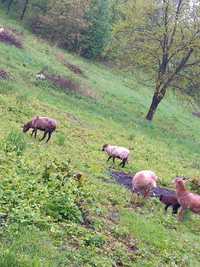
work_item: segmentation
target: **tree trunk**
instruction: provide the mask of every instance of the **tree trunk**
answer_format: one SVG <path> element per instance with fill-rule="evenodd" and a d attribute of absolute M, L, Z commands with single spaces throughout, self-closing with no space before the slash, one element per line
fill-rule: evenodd
<path fill-rule="evenodd" d="M 7 14 L 9 14 L 11 6 L 12 5 L 14 0 L 10 0 L 7 7 Z"/>
<path fill-rule="evenodd" d="M 156 91 L 153 96 L 151 105 L 148 112 L 146 116 L 146 118 L 148 121 L 152 121 L 153 119 L 153 117 L 156 111 L 159 104 L 163 98 L 162 94 L 161 97 Z"/>
<path fill-rule="evenodd" d="M 24 17 L 28 6 L 29 0 L 26 0 L 24 6 L 22 13 L 20 17 L 20 18 L 22 21 Z"/>

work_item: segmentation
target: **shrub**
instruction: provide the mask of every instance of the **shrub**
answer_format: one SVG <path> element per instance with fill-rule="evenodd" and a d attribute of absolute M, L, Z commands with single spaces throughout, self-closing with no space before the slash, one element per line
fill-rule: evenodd
<path fill-rule="evenodd" d="M 5 141 L 3 145 L 4 145 L 4 150 L 6 153 L 15 152 L 16 152 L 17 156 L 22 155 L 24 151 L 26 148 L 26 143 L 23 134 L 15 131 L 14 130 L 10 132 Z"/>
<path fill-rule="evenodd" d="M 21 267 L 24 266 L 20 264 L 18 260 L 15 256 L 15 255 L 10 253 L 6 253 L 0 256 L 0 267 Z"/>
<path fill-rule="evenodd" d="M 58 134 L 57 137 L 57 143 L 59 146 L 63 146 L 65 142 L 65 136 L 62 134 Z"/>
<path fill-rule="evenodd" d="M 2 256 L 0 253 L 0 267 L 38 267 L 40 266 L 39 263 L 34 260 L 19 260 L 16 254 L 14 253 L 9 252 L 5 252 Z"/>
<path fill-rule="evenodd" d="M 196 177 L 194 178 L 192 178 L 191 181 L 190 186 L 192 191 L 194 191 L 199 194 L 200 194 L 200 179 Z"/>
<path fill-rule="evenodd" d="M 7 43 L 5 44 L 13 45 L 18 48 L 22 48 L 22 43 L 20 39 L 14 35 L 11 31 L 7 30 L 4 30 L 0 32 L 0 42 Z"/>
<path fill-rule="evenodd" d="M 46 214 L 53 217 L 54 219 L 59 221 L 66 220 L 72 221 L 78 223 L 82 222 L 83 220 L 81 211 L 77 205 L 76 205 L 74 197 L 72 192 L 65 192 L 67 191 L 60 193 L 55 193 L 55 192 L 51 194 L 50 198 L 44 208 L 45 208 Z"/>
<path fill-rule="evenodd" d="M 86 237 L 84 240 L 85 245 L 88 246 L 102 247 L 105 243 L 105 241 L 103 237 L 104 236 L 97 235 L 95 234 L 91 234 L 87 236 Z"/>
<path fill-rule="evenodd" d="M 5 71 L 1 69 L 0 70 L 0 80 L 5 80 L 9 79 L 9 74 Z"/>
<path fill-rule="evenodd" d="M 56 160 L 47 163 L 44 170 L 42 177 L 47 186 L 48 190 L 48 195 L 49 193 L 48 199 L 44 205 L 44 210 L 47 215 L 52 217 L 55 220 L 60 221 L 67 220 L 79 223 L 83 222 L 83 208 L 81 204 L 82 203 L 82 199 L 86 197 L 83 187 L 79 188 L 79 184 L 74 178 L 74 174 L 70 166 L 70 162 L 68 161 L 64 162 L 60 162 Z"/>
<path fill-rule="evenodd" d="M 43 172 L 39 169 L 34 167 L 29 159 L 24 159 L 23 157 L 15 158 L 12 154 L 8 154 L 5 158 L 2 158 L 7 166 L 4 176 L 0 184 L 0 201 L 1 213 L 8 215 L 8 220 L 6 221 L 6 225 L 18 225 L 22 226 L 33 225 L 43 229 L 51 227 L 56 222 L 62 222 L 71 221 L 77 223 L 83 223 L 84 219 L 83 218 L 86 212 L 88 213 L 87 205 L 89 201 L 90 196 L 87 192 L 85 186 L 80 187 L 78 181 L 74 179 L 74 173 L 68 161 L 64 162 L 56 160 L 53 160 L 47 163 L 46 166 L 42 166 Z M 10 170 L 11 164 L 14 165 Z"/>

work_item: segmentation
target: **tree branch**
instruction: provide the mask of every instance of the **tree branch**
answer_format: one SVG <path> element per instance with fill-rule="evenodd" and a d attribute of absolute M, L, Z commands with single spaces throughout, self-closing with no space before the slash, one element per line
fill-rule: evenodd
<path fill-rule="evenodd" d="M 181 62 L 180 62 L 171 76 L 167 78 L 167 79 L 164 83 L 162 87 L 162 90 L 160 91 L 165 90 L 166 90 L 167 86 L 171 83 L 176 75 L 184 68 L 186 63 L 189 59 L 191 55 L 193 52 L 193 48 L 190 48 L 188 51 L 188 52 L 185 57 L 182 58 Z"/>
<path fill-rule="evenodd" d="M 169 40 L 170 38 L 168 46 L 170 48 L 172 46 L 176 32 L 177 28 L 178 20 L 179 20 L 179 16 L 181 8 L 181 7 L 183 0 L 179 0 L 176 11 L 175 16 L 174 27 L 172 31 L 171 38 L 170 36 Z"/>

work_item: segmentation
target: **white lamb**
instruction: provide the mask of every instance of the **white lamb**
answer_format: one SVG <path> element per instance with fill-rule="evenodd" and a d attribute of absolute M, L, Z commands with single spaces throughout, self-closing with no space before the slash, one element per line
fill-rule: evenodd
<path fill-rule="evenodd" d="M 112 157 L 113 159 L 113 163 L 115 162 L 115 158 L 117 158 L 121 160 L 121 163 L 118 165 L 121 165 L 123 168 L 127 162 L 128 164 L 128 159 L 130 152 L 128 149 L 123 147 L 110 145 L 109 144 L 105 144 L 104 146 L 103 144 L 102 151 L 105 151 L 108 155 L 109 156 L 107 161 L 109 161 Z"/>
<path fill-rule="evenodd" d="M 142 170 L 144 171 L 137 172 L 133 178 L 132 183 L 133 192 L 139 193 L 143 195 L 145 197 L 149 196 L 153 188 L 157 187 L 157 186 L 156 182 L 158 178 L 154 172 L 149 170 Z"/>

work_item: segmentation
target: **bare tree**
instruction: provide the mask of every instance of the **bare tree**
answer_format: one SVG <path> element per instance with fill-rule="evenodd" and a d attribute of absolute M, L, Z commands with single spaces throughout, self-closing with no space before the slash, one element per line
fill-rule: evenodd
<path fill-rule="evenodd" d="M 24 6 L 22 12 L 21 16 L 20 17 L 20 18 L 22 21 L 24 17 L 27 9 L 28 8 L 29 0 L 25 0 Z"/>
<path fill-rule="evenodd" d="M 174 86 L 181 87 L 179 83 L 181 75 L 188 69 L 192 72 L 191 70 L 200 66 L 200 29 L 199 6 L 194 4 L 192 7 L 188 0 L 164 0 L 146 1 L 139 3 L 130 1 L 124 5 L 127 5 L 127 9 L 123 6 L 122 20 L 118 24 L 115 29 L 115 34 L 120 47 L 123 52 L 123 56 L 122 61 L 125 57 L 129 64 L 139 65 L 146 71 L 155 82 L 155 88 L 150 107 L 145 118 L 150 121 L 152 120 L 159 104 L 165 96 L 167 91 L 170 86 Z"/>
<path fill-rule="evenodd" d="M 190 26 L 190 25 L 180 25 L 181 14 L 182 9 L 183 11 L 184 0 L 177 0 L 176 10 L 173 18 L 170 13 L 170 0 L 163 0 L 162 25 L 163 29 L 163 33 L 159 39 L 160 44 L 162 52 L 158 59 L 158 70 L 156 82 L 156 86 L 151 105 L 147 114 L 146 119 L 148 120 L 152 120 L 158 106 L 161 101 L 164 97 L 166 93 L 167 89 L 182 71 L 187 68 L 200 64 L 200 58 L 189 63 L 188 62 L 193 59 L 192 55 L 197 48 L 197 39 L 199 39 L 200 28 L 193 24 L 190 17 L 186 16 L 188 22 L 193 27 L 189 27 L 188 30 L 191 30 L 189 38 L 185 36 L 186 32 L 182 28 Z M 178 40 L 177 35 L 179 36 L 180 40 Z"/>

